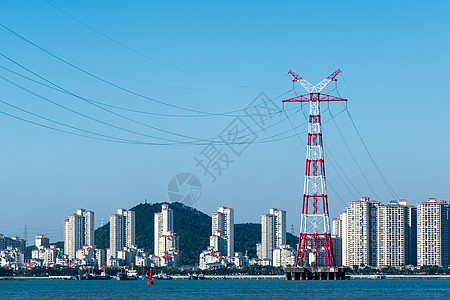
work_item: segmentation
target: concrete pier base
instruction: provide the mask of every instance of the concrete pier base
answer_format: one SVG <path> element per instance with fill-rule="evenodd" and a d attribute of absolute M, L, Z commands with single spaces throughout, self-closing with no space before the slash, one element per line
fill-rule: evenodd
<path fill-rule="evenodd" d="M 338 267 L 290 267 L 285 269 L 286 280 L 345 280 L 346 278 L 345 272 L 346 268 L 342 267 L 336 268 Z"/>

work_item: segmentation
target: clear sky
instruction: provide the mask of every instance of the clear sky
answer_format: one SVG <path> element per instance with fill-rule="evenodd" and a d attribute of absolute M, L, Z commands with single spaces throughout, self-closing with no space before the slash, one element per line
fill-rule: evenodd
<path fill-rule="evenodd" d="M 1 204 L 0 233 L 23 236 L 24 224 L 28 227 L 28 240 L 35 234 L 46 234 L 54 241 L 63 239 L 63 220 L 78 208 L 94 210 L 97 226 L 118 208 L 130 208 L 146 199 L 150 202 L 170 201 L 167 194 L 168 183 L 177 173 L 193 173 L 201 181 L 203 192 L 195 207 L 209 214 L 222 205 L 234 207 L 236 222 L 260 222 L 260 215 L 274 207 L 287 210 L 289 232 L 292 224 L 298 232 L 305 159 L 305 119 L 298 104 L 285 105 L 286 114 L 275 114 L 261 126 L 242 111 L 263 91 L 281 108 L 281 100 L 306 92 L 297 84 L 293 92 L 291 78 L 286 73 L 291 69 L 314 84 L 339 68 L 344 72 L 326 89 L 333 95 L 348 98 L 348 109 L 375 163 L 375 167 L 360 140 L 342 103 L 323 104 L 322 108 L 328 189 L 331 217 L 336 217 L 348 202 L 365 195 L 384 203 L 397 198 L 406 198 L 412 205 L 432 196 L 449 201 L 449 102 L 450 4 L 446 1 L 80 1 L 0 1 L 0 124 L 1 150 L 0 194 Z M 232 161 L 214 183 L 193 160 L 206 152 L 209 141 Z M 246 138 L 258 136 L 253 143 L 236 152 L 220 141 L 219 135 L 236 124 L 243 121 L 251 130 Z M 62 130 L 110 140 L 133 142 L 120 143 L 72 135 L 25 122 L 12 116 Z M 25 76 L 54 88 L 52 89 L 19 76 Z M 184 145 L 148 145 L 138 142 Z M 392 189 L 383 184 L 380 172 Z M 18 64 L 41 76 L 32 75 Z M 192 110 L 211 113 L 200 115 Z"/>

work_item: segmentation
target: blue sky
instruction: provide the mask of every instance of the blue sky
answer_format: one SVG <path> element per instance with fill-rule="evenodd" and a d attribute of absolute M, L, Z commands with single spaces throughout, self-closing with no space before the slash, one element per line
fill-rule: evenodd
<path fill-rule="evenodd" d="M 314 84 L 339 68 L 344 72 L 338 76 L 338 91 L 332 83 L 327 90 L 348 99 L 348 109 L 372 156 L 397 196 L 415 204 L 429 197 L 449 200 L 448 176 L 449 120 L 449 29 L 450 4 L 444 1 L 287 1 L 279 3 L 264 1 L 163 1 L 49 1 L 68 15 L 44 1 L 2 1 L 0 5 L 1 24 L 76 66 L 114 84 L 153 99 L 190 109 L 218 113 L 244 109 L 262 91 L 274 100 L 281 108 L 281 100 L 305 92 L 299 84 L 293 92 L 291 79 L 286 73 L 291 69 Z M 235 208 L 236 222 L 259 222 L 261 214 L 273 207 L 287 210 L 289 229 L 292 223 L 297 233 L 303 182 L 305 151 L 301 143 L 306 139 L 303 115 L 295 104 L 285 106 L 293 126 L 298 126 L 299 139 L 283 115 L 274 117 L 268 124 L 280 123 L 257 133 L 262 139 L 292 130 L 279 137 L 293 137 L 267 143 L 252 143 L 213 183 L 196 165 L 194 159 L 206 146 L 157 146 L 115 143 L 85 138 L 46 129 L 0 114 L 2 149 L 0 196 L 2 200 L 0 231 L 8 235 L 22 235 L 26 223 L 29 234 L 46 233 L 53 241 L 62 239 L 62 221 L 79 207 L 95 211 L 97 226 L 119 207 L 129 208 L 147 199 L 151 202 L 168 201 L 167 184 L 174 175 L 185 171 L 196 175 L 202 183 L 203 193 L 195 207 L 208 214 L 222 204 Z M 0 78 L 0 100 L 68 125 L 123 139 L 157 142 L 166 139 L 182 141 L 186 139 L 149 128 L 153 127 L 170 132 L 207 140 L 218 135 L 234 120 L 234 116 L 165 117 L 113 110 L 145 126 L 101 110 L 77 98 L 62 94 L 21 78 L 4 69 L 0 69 L 1 76 L 39 95 L 104 123 L 88 119 L 50 103 Z M 383 203 L 395 198 L 382 181 L 361 143 L 345 111 L 332 120 L 345 106 L 339 102 L 323 106 L 324 132 L 330 213 L 333 218 L 345 208 L 345 204 L 361 196 L 368 196 Z M 14 36 L 2 27 L 0 52 L 50 81 L 79 96 L 112 105 L 161 114 L 190 115 L 194 113 L 158 104 L 114 87 L 87 75 Z M 19 111 L 1 102 L 0 111 L 50 126 L 61 127 Z M 27 76 L 31 75 L 4 57 L 0 57 L 0 66 Z M 356 159 L 356 166 L 339 134 L 336 123 Z M 358 170 L 363 170 L 370 187 Z M 224 151 L 232 155 L 229 148 L 222 145 Z M 245 116 L 241 119 L 250 124 L 251 120 Z"/>

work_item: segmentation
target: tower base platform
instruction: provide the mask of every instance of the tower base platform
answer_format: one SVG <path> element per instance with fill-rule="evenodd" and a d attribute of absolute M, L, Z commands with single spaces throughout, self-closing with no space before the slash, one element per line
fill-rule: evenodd
<path fill-rule="evenodd" d="M 345 267 L 288 267 L 284 268 L 286 276 L 286 280 L 343 280 L 348 279 L 351 277 L 346 277 L 345 273 L 346 269 Z"/>

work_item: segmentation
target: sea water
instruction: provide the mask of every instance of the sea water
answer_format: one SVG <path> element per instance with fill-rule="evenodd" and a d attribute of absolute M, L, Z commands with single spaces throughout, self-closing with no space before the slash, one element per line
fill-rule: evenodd
<path fill-rule="evenodd" d="M 0 281 L 0 298 L 43 299 L 111 299 L 115 298 L 126 299 L 278 299 L 334 299 L 338 300 L 349 299 L 450 299 L 450 279 L 357 279 L 341 281 L 288 281 L 279 279 L 267 280 L 248 280 L 224 279 L 222 280 L 177 280 L 155 281 L 155 285 L 147 285 L 145 280 L 129 281 L 119 281 L 115 280 L 103 281 L 29 280 L 20 281 L 18 280 Z"/>

